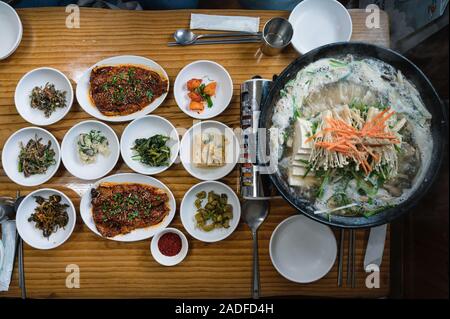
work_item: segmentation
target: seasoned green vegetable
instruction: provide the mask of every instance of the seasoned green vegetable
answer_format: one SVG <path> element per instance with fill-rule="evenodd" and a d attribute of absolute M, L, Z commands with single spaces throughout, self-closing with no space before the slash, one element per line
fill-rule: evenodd
<path fill-rule="evenodd" d="M 198 227 L 205 231 L 211 231 L 216 228 L 230 228 L 230 221 L 233 217 L 233 209 L 232 205 L 228 204 L 228 198 L 226 194 L 217 195 L 214 191 L 207 192 L 203 191 L 196 194 L 195 206 L 197 210 L 195 216 L 196 223 Z M 202 206 L 202 201 L 207 198 L 207 202 L 203 208 Z"/>
<path fill-rule="evenodd" d="M 38 86 L 34 87 L 30 95 L 30 99 L 31 107 L 39 110 L 44 111 L 45 116 L 48 117 L 58 108 L 64 108 L 66 105 L 66 91 L 56 90 L 54 84 L 49 83 L 47 82 L 43 88 Z"/>
<path fill-rule="evenodd" d="M 48 141 L 47 146 L 41 143 L 42 138 L 37 139 L 37 134 L 34 139 L 30 139 L 26 145 L 24 146 L 22 142 L 20 144 L 20 152 L 18 160 L 18 171 L 22 173 L 23 172 L 25 177 L 37 174 L 44 174 L 50 166 L 56 164 L 55 155 L 55 151 L 51 147 L 51 141 Z"/>
<path fill-rule="evenodd" d="M 148 138 L 135 139 L 135 146 L 131 149 L 138 153 L 131 158 L 137 160 L 144 164 L 154 167 L 161 166 L 168 166 L 171 154 L 170 149 L 166 144 L 170 137 L 158 134 Z"/>

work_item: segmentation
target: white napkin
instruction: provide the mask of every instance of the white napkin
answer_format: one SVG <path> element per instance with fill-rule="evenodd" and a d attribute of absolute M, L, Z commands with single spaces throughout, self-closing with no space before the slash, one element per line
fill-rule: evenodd
<path fill-rule="evenodd" d="M 192 13 L 191 16 L 190 29 L 220 30 L 227 31 L 234 31 L 255 32 L 259 32 L 259 24 L 260 20 L 259 17 L 232 16 L 209 15 L 203 14 L 196 14 Z"/>
<path fill-rule="evenodd" d="M 0 291 L 8 291 L 11 279 L 13 268 L 15 254 L 16 240 L 16 228 L 15 221 L 6 221 L 1 224 L 2 230 L 2 240 L 4 247 L 4 256 L 2 265 L 0 265 Z"/>

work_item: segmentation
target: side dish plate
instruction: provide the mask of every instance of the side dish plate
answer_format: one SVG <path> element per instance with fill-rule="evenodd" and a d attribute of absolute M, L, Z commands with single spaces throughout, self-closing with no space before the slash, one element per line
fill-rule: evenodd
<path fill-rule="evenodd" d="M 91 186 L 84 194 L 81 199 L 80 206 L 80 214 L 84 222 L 91 231 L 100 236 L 102 236 L 97 229 L 93 219 L 91 200 L 91 188 L 94 188 L 104 182 L 119 183 L 135 183 L 149 185 L 160 189 L 167 193 L 168 197 L 168 205 L 170 208 L 168 215 L 157 225 L 136 229 L 125 235 L 118 235 L 107 239 L 116 241 L 129 242 L 144 240 L 152 237 L 159 231 L 167 227 L 170 223 L 175 215 L 176 207 L 176 203 L 174 195 L 167 186 L 155 178 L 138 174 L 128 173 L 123 173 L 109 176 L 100 180 L 93 184 Z"/>
<path fill-rule="evenodd" d="M 111 122 L 123 122 L 132 120 L 152 112 L 160 105 L 162 104 L 168 94 L 169 86 L 169 78 L 165 70 L 156 62 L 147 58 L 138 56 L 127 55 L 125 56 L 118 56 L 105 59 L 92 66 L 78 79 L 77 83 L 76 94 L 77 100 L 81 107 L 90 115 L 98 119 Z M 132 65 L 138 67 L 149 69 L 158 73 L 167 80 L 167 92 L 158 97 L 145 107 L 138 111 L 127 115 L 107 116 L 101 113 L 95 105 L 91 97 L 90 90 L 90 77 L 92 69 L 101 66 L 121 66 L 123 65 Z"/>
<path fill-rule="evenodd" d="M 61 160 L 61 155 L 60 146 L 56 138 L 47 130 L 37 127 L 27 127 L 17 131 L 11 135 L 5 143 L 2 152 L 2 162 L 3 168 L 7 176 L 14 182 L 22 186 L 29 186 L 29 187 L 41 185 L 51 179 L 58 170 Z M 54 159 L 55 163 L 49 166 L 45 173 L 32 175 L 26 178 L 23 173 L 18 171 L 19 163 L 19 156 L 21 151 L 20 144 L 26 145 L 30 139 L 36 138 L 41 139 L 41 143 L 45 145 L 50 141 L 51 143 L 51 149 L 53 149 L 55 153 Z"/>
<path fill-rule="evenodd" d="M 17 229 L 22 239 L 29 245 L 37 249 L 41 249 L 46 250 L 55 248 L 63 244 L 71 235 L 76 224 L 76 213 L 74 205 L 67 195 L 60 191 L 53 189 L 43 188 L 45 189 L 39 189 L 26 196 L 19 206 L 17 212 L 16 221 Z M 28 219 L 35 211 L 35 209 L 38 205 L 35 199 L 36 196 L 40 196 L 46 199 L 53 195 L 57 195 L 61 197 L 61 203 L 68 205 L 66 210 L 68 217 L 68 222 L 66 226 L 62 228 L 59 228 L 47 238 L 43 236 L 43 232 L 39 229 L 35 227 L 35 222 L 28 221 Z"/>

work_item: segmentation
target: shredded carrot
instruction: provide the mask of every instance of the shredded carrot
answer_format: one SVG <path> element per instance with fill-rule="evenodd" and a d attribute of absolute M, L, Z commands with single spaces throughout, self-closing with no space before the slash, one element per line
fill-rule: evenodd
<path fill-rule="evenodd" d="M 391 133 L 386 131 L 386 121 L 396 113 L 387 108 L 366 122 L 362 128 L 358 129 L 340 119 L 326 118 L 327 127 L 308 138 L 305 142 L 309 142 L 319 137 L 323 137 L 327 134 L 331 134 L 332 141 L 316 141 L 315 146 L 331 151 L 337 152 L 354 159 L 361 167 L 367 175 L 374 169 L 369 162 L 379 162 L 381 157 L 373 148 L 389 144 L 396 144 L 400 143 L 396 136 Z"/>

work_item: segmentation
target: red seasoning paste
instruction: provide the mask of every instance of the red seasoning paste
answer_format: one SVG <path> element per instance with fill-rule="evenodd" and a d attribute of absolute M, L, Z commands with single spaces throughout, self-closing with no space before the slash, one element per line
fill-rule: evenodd
<path fill-rule="evenodd" d="M 178 254 L 181 250 L 182 246 L 182 242 L 180 237 L 175 233 L 169 232 L 170 233 L 166 233 L 161 236 L 158 242 L 158 247 L 161 253 L 166 256 L 174 256 Z"/>

